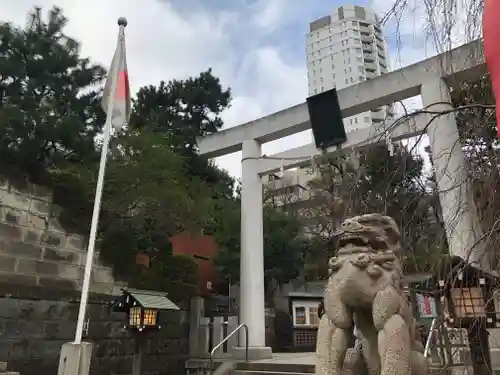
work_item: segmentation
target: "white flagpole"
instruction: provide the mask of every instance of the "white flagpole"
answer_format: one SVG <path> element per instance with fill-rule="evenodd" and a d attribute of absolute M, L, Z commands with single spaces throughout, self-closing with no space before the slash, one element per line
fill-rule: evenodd
<path fill-rule="evenodd" d="M 104 135 L 97 181 L 90 232 L 88 246 L 81 297 L 80 302 L 78 318 L 74 343 L 79 345 L 82 339 L 89 289 L 93 260 L 99 219 L 104 182 L 104 178 L 112 124 L 113 107 L 115 102 L 115 95 L 118 75 L 116 69 L 112 66 L 110 70 L 113 70 L 111 78 L 111 90 L 107 105 L 107 115 L 104 130 Z M 127 22 L 125 18 L 119 18 L 118 22 L 119 28 L 119 33 L 117 50 L 114 54 L 121 55 L 120 50 L 122 43 L 122 39 Z M 120 61 L 118 60 L 112 62 L 115 63 Z"/>

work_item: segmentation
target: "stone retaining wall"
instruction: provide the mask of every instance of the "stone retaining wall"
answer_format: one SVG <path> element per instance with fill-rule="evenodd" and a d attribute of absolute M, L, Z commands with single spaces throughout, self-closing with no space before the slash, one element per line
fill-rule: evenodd
<path fill-rule="evenodd" d="M 66 232 L 58 222 L 58 215 L 61 210 L 58 206 L 52 203 L 52 194 L 50 190 L 36 185 L 31 184 L 25 189 L 17 188 L 7 181 L 0 181 L 0 283 L 5 282 L 57 289 L 79 290 L 81 286 L 86 255 L 87 240 L 82 236 Z M 91 290 L 98 293 L 114 293 L 122 284 L 117 284 L 113 278 L 111 269 L 103 266 L 99 261 L 97 252 L 92 277 Z"/>
<path fill-rule="evenodd" d="M 52 292 L 50 298 L 45 287 L 25 287 L 22 291 L 16 290 L 12 294 L 8 292 L 9 288 L 2 284 L 0 288 L 0 362 L 8 362 L 9 370 L 18 372 L 24 375 L 56 374 L 62 343 L 73 341 L 79 305 L 76 299 L 72 299 L 70 291 L 63 294 Z M 132 369 L 135 341 L 129 332 L 123 329 L 125 314 L 111 312 L 109 306 L 111 296 L 101 295 L 91 295 L 87 316 L 90 322 L 88 334 L 84 340 L 93 342 L 93 356 L 90 375 L 130 374 Z M 163 329 L 151 335 L 146 342 L 146 357 L 143 361 L 143 375 L 181 375 L 185 373 L 184 364 L 188 356 L 188 342 L 189 330 L 185 312 L 171 312 L 162 313 L 161 318 Z M 29 298 L 19 298 L 20 294 L 32 296 Z M 79 293 L 73 293 L 75 298 Z"/>

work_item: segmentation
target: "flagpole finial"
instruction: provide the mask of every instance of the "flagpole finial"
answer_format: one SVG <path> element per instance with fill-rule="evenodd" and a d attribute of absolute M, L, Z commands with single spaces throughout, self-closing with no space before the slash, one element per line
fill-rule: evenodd
<path fill-rule="evenodd" d="M 120 17 L 118 20 L 118 24 L 119 26 L 123 26 L 126 27 L 128 23 L 126 18 L 124 17 Z"/>

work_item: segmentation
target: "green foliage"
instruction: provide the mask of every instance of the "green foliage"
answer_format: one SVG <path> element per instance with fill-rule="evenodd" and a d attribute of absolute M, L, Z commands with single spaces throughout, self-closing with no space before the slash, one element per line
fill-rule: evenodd
<path fill-rule="evenodd" d="M 185 158 L 187 173 L 204 181 L 211 187 L 214 198 L 221 198 L 232 199 L 234 186 L 233 179 L 204 158 L 200 158 L 197 154 L 196 138 L 216 132 L 222 128 L 223 122 L 220 116 L 223 110 L 229 107 L 231 96 L 230 90 L 222 87 L 219 79 L 212 74 L 212 70 L 208 69 L 197 77 L 192 77 L 185 80 L 172 80 L 167 83 L 162 81 L 159 86 L 148 86 L 140 89 L 134 102 L 132 117 L 130 123 L 131 129 L 137 131 L 148 130 L 160 134 L 164 139 L 177 153 Z"/>
<path fill-rule="evenodd" d="M 263 219 L 264 241 L 264 269 L 267 288 L 270 281 L 274 280 L 280 284 L 285 283 L 296 277 L 302 269 L 302 264 L 304 246 L 301 239 L 302 224 L 297 218 L 278 211 L 272 207 L 264 207 Z M 213 234 L 217 242 L 222 246 L 217 256 L 216 263 L 219 274 L 224 278 L 230 277 L 233 282 L 239 281 L 240 263 L 241 212 L 239 199 L 235 199 L 224 207 L 219 207 L 221 214 L 213 229 Z"/>
<path fill-rule="evenodd" d="M 222 88 L 220 80 L 212 74 L 212 70 L 208 69 L 197 77 L 184 80 L 173 80 L 167 83 L 162 81 L 158 87 L 150 86 L 141 88 L 137 94 L 137 99 L 134 103 L 134 110 L 130 124 L 133 129 L 142 129 L 146 128 L 163 134 L 176 149 L 183 154 L 187 151 L 194 152 L 196 148 L 196 137 L 214 133 L 222 128 L 223 122 L 219 115 L 229 106 L 231 98 L 230 90 Z"/>
<path fill-rule="evenodd" d="M 40 9 L 33 10 L 25 28 L 17 28 L 8 23 L 0 23 L 0 114 L 0 131 L 2 135 L 0 142 L 0 161 L 5 172 L 10 165 L 21 169 L 32 179 L 39 177 L 47 167 L 59 164 L 66 161 L 79 162 L 90 160 L 96 156 L 94 141 L 96 134 L 101 130 L 103 122 L 103 114 L 99 107 L 100 90 L 96 89 L 104 78 L 105 70 L 100 66 L 91 64 L 89 60 L 79 56 L 79 44 L 64 34 L 63 29 L 67 22 L 60 9 L 54 7 L 49 13 L 46 21 L 42 18 Z"/>
<path fill-rule="evenodd" d="M 106 175 L 106 182 L 102 209 L 106 214 L 102 224 L 103 238 L 107 240 L 101 251 L 103 259 L 117 266 L 122 262 L 125 254 L 132 256 L 139 252 L 151 254 L 160 249 L 169 248 L 168 237 L 184 230 L 194 230 L 204 226 L 204 220 L 208 219 L 206 214 L 208 207 L 208 190 L 203 183 L 194 181 L 187 175 L 183 158 L 175 153 L 167 144 L 162 143 L 162 138 L 153 133 L 142 132 L 129 134 L 119 138 L 120 147 L 110 162 Z M 114 267 L 121 277 L 129 272 L 124 263 L 122 267 Z"/>
<path fill-rule="evenodd" d="M 182 230 L 198 231 L 218 220 L 213 200 L 232 200 L 234 181 L 225 173 L 196 154 L 196 137 L 217 131 L 222 127 L 221 112 L 230 104 L 230 91 L 222 87 L 218 78 L 209 69 L 196 77 L 142 88 L 136 97 L 129 129 L 111 142 L 106 172 L 99 228 L 99 246 L 102 259 L 114 267 L 115 274 L 137 286 L 167 291 L 173 294 L 189 296 L 194 290 L 195 264 L 189 259 L 172 255 L 168 238 Z M 6 23 L 0 24 L 0 129 L 0 168 L 7 177 L 42 184 L 54 189 L 54 202 L 64 208 L 58 217 L 67 230 L 88 234 L 95 193 L 100 147 L 95 141 L 105 121 L 100 105 L 100 86 L 106 73 L 104 69 L 79 56 L 79 44 L 63 33 L 67 21 L 59 8 L 53 8 L 44 21 L 40 9 L 34 9 L 25 28 L 18 28 Z M 152 267 L 146 272 L 135 265 L 135 257 L 139 252 L 150 255 Z"/>
<path fill-rule="evenodd" d="M 222 129 L 221 113 L 230 105 L 231 93 L 209 69 L 197 76 L 144 87 L 136 94 L 129 129 L 111 142 L 106 174 L 99 230 L 99 247 L 102 259 L 113 266 L 116 276 L 129 280 L 131 286 L 167 291 L 172 299 L 179 300 L 195 292 L 196 265 L 189 257 L 173 256 L 169 237 L 183 230 L 211 232 L 221 248 L 217 261 L 221 276 L 237 281 L 239 273 L 240 225 L 241 214 L 239 197 L 235 192 L 235 182 L 228 174 L 198 155 L 196 138 Z M 25 28 L 18 28 L 6 23 L 0 24 L 0 145 L 0 168 L 9 177 L 16 176 L 54 188 L 54 202 L 64 208 L 58 217 L 66 229 L 87 235 L 93 206 L 100 149 L 95 137 L 101 132 L 104 118 L 100 105 L 100 87 L 106 70 L 79 55 L 78 43 L 63 33 L 67 20 L 58 8 L 53 8 L 44 21 L 39 9 L 34 10 Z M 330 198 L 320 194 L 318 219 L 336 223 L 343 215 L 375 211 L 383 212 L 395 217 L 402 226 L 408 253 L 419 253 L 419 264 L 432 258 L 421 256 L 423 249 L 434 249 L 429 244 L 437 230 L 428 221 L 428 207 L 433 202 L 420 184 L 422 162 L 400 147 L 392 158 L 383 146 L 361 154 L 361 169 L 351 168 L 345 160 L 329 160 L 324 162 L 321 177 L 316 180 L 314 189 L 328 191 Z M 289 215 L 266 206 L 264 210 L 264 259 L 266 286 L 271 279 L 283 284 L 296 277 L 306 267 L 314 280 L 325 272 L 326 261 L 317 262 L 336 250 L 330 238 L 319 236 L 312 241 L 303 237 L 300 215 Z M 137 253 L 146 253 L 151 259 L 151 268 L 147 270 L 134 264 Z M 334 208 L 327 212 L 324 207 Z"/>
<path fill-rule="evenodd" d="M 172 247 L 166 236 L 154 239 L 141 233 L 132 232 L 136 229 L 132 225 L 128 232 L 122 227 L 108 231 L 101 244 L 102 248 L 115 252 L 115 259 L 121 263 L 114 268 L 123 271 L 128 270 L 127 278 L 130 287 L 141 289 L 151 289 L 168 293 L 169 298 L 176 302 L 189 301 L 190 297 L 196 295 L 197 279 L 197 265 L 191 257 L 182 255 L 172 255 Z M 135 264 L 135 253 L 143 250 L 148 254 L 150 261 L 150 269 Z M 147 244 L 141 244 L 141 238 L 146 240 Z"/>
<path fill-rule="evenodd" d="M 297 277 L 302 268 L 303 250 L 303 244 L 300 236 L 302 233 L 302 224 L 297 218 L 278 211 L 273 207 L 264 207 L 263 225 L 264 227 L 264 263 L 265 277 L 269 279 L 274 279 L 280 284 L 285 283 Z"/>

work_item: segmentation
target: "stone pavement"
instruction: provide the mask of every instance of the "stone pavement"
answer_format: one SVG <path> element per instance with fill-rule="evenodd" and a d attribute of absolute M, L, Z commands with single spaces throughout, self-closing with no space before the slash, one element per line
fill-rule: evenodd
<path fill-rule="evenodd" d="M 298 364 L 302 364 L 315 365 L 315 352 L 306 352 L 304 353 L 273 353 L 273 359 L 260 360 L 257 362 L 268 363 L 275 363 Z"/>

